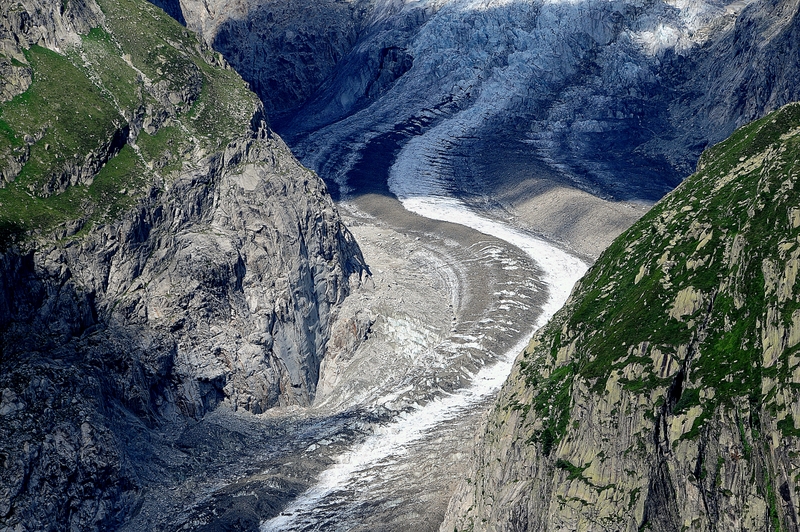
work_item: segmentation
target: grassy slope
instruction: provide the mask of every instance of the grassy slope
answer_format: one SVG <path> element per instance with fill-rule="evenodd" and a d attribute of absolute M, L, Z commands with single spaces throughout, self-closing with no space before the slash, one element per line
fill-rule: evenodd
<path fill-rule="evenodd" d="M 793 379 L 800 344 L 791 345 L 790 328 L 800 307 L 800 295 L 794 292 L 794 258 L 800 241 L 798 176 L 800 172 L 800 104 L 794 104 L 738 130 L 732 137 L 703 154 L 698 171 L 613 243 L 581 282 L 572 301 L 543 331 L 536 353 L 528 353 L 520 361 L 528 385 L 536 390 L 531 408 L 548 421 L 534 437 L 547 455 L 565 434 L 570 417 L 570 389 L 575 378 L 584 380 L 595 393 L 602 393 L 610 374 L 637 363 L 645 367 L 639 379 L 622 381 L 629 392 L 646 395 L 672 384 L 673 378 L 660 379 L 650 354 L 656 349 L 676 357 L 687 370 L 684 387 L 669 411 L 679 412 L 701 403 L 699 389 L 715 391 L 702 401 L 703 412 L 685 438 L 695 438 L 704 420 L 719 406 L 731 407 L 739 397 L 772 411 L 780 419 L 784 436 L 800 434 L 785 407 L 772 401 L 781 389 L 800 392 L 800 383 Z M 770 330 L 778 330 L 783 347 L 775 361 L 765 360 L 763 339 Z M 681 292 L 695 294 L 698 304 L 687 307 L 688 314 L 672 311 Z M 778 382 L 768 393 L 761 393 L 764 378 Z M 556 362 L 559 352 L 569 349 L 574 355 Z M 630 348 L 648 342 L 644 352 Z M 654 417 L 663 405 L 654 404 Z M 553 403 L 556 411 L 547 416 Z"/>
<path fill-rule="evenodd" d="M 244 135 L 258 101 L 234 71 L 218 67 L 219 57 L 202 46 L 196 37 L 160 10 L 144 0 L 98 0 L 106 16 L 106 28 L 96 28 L 83 37 L 81 45 L 61 54 L 35 46 L 25 52 L 33 73 L 33 83 L 27 91 L 8 102 L 0 103 L 0 165 L 28 152 L 27 161 L 15 180 L 0 190 L 0 235 L 5 240 L 33 231 L 48 232 L 70 221 L 95 222 L 111 218 L 135 203 L 137 197 L 194 158 L 223 148 L 231 139 Z M 132 121 L 152 126 L 124 145 L 112 145 L 111 138 L 126 139 Z M 71 186 L 58 186 L 75 167 L 94 175 L 88 179 L 72 180 Z"/>

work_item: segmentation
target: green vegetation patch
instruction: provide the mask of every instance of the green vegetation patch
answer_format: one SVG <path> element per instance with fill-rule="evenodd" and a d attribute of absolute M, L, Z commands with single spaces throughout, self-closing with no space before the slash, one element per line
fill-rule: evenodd
<path fill-rule="evenodd" d="M 193 34 L 159 9 L 144 0 L 98 0 L 106 16 L 105 27 L 90 30 L 77 45 L 60 54 L 36 45 L 24 53 L 34 76 L 28 91 L 0 105 L 0 162 L 10 183 L 0 183 L 0 243 L 4 247 L 32 231 L 47 232 L 66 222 L 108 220 L 131 208 L 159 173 L 163 178 L 179 170 L 188 159 L 223 149 L 233 140 L 249 134 L 250 122 L 260 103 L 235 71 L 221 67 L 221 59 Z M 135 150 L 129 144 L 129 121 L 136 119 L 151 133 L 139 132 Z M 194 150 L 198 143 L 203 151 Z"/>
<path fill-rule="evenodd" d="M 114 57 L 109 35 L 100 30 L 94 30 L 86 39 L 95 49 L 89 55 L 100 63 L 109 59 L 105 69 L 91 69 L 79 61 L 78 52 L 65 56 L 35 45 L 25 53 L 33 69 L 33 83 L 25 93 L 0 106 L 0 145 L 11 147 L 10 155 L 19 154 L 26 145 L 30 145 L 30 157 L 15 180 L 0 190 L 0 221 L 7 243 L 30 231 L 47 231 L 71 220 L 96 220 L 118 215 L 122 209 L 130 207 L 147 183 L 150 175 L 131 147 L 124 144 L 126 137 L 126 120 L 119 114 L 115 99 L 119 95 L 136 95 L 133 76 L 124 77 L 126 69 L 108 58 Z M 73 173 L 90 171 L 95 166 L 97 173 L 82 183 L 75 183 Z M 113 79 L 114 95 L 101 83 L 94 84 L 92 76 Z M 136 97 L 127 102 L 138 105 Z"/>
<path fill-rule="evenodd" d="M 762 380 L 768 376 L 782 386 L 793 386 L 787 352 L 764 368 L 762 339 L 768 327 L 790 327 L 793 314 L 800 309 L 800 286 L 779 286 L 790 253 L 796 251 L 800 237 L 797 211 L 800 207 L 800 104 L 792 104 L 742 129 L 704 154 L 698 171 L 612 243 L 581 281 L 569 307 L 565 307 L 543 331 L 536 352 L 528 355 L 522 370 L 527 386 L 533 390 L 531 405 L 544 426 L 531 437 L 548 454 L 565 434 L 570 417 L 569 393 L 575 379 L 583 379 L 593 393 L 603 394 L 611 374 L 634 364 L 644 369 L 640 377 L 618 381 L 627 392 L 647 396 L 662 388 L 665 398 L 674 376 L 661 376 L 662 368 L 653 368 L 654 348 L 687 369 L 682 381 L 689 384 L 667 411 L 678 415 L 699 404 L 703 411 L 682 439 L 697 438 L 717 408 L 735 409 L 743 400 L 750 405 L 750 418 L 745 420 L 754 441 L 759 439 L 759 413 L 764 407 L 775 414 L 786 409 L 772 402 L 777 392 L 762 398 Z M 557 352 L 569 345 L 575 354 L 563 367 L 552 369 Z M 793 419 L 785 417 L 779 426 L 784 435 L 796 436 Z M 703 388 L 712 392 L 700 399 Z"/>
<path fill-rule="evenodd" d="M 690 343 L 702 330 L 703 336 L 691 365 L 690 380 L 717 391 L 715 401 L 732 405 L 732 398 L 759 394 L 762 375 L 760 338 L 767 306 L 778 302 L 775 297 L 769 298 L 763 270 L 764 260 L 775 260 L 780 240 L 793 236 L 787 214 L 792 206 L 800 205 L 795 177 L 787 188 L 783 182 L 800 171 L 798 138 L 780 139 L 800 126 L 800 105 L 792 105 L 740 130 L 704 155 L 702 169 L 656 207 L 609 248 L 581 284 L 591 287 L 577 302 L 569 326 L 585 332 L 587 339 L 578 351 L 587 353 L 578 371 L 585 378 L 602 382 L 625 356 L 625 347 L 645 341 L 669 351 Z M 683 316 L 680 321 L 669 315 L 679 291 L 691 286 L 706 297 L 694 315 Z M 743 251 L 732 258 L 729 247 L 737 235 L 745 242 Z M 678 402 L 683 406 L 700 401 L 692 389 L 686 399 Z M 691 225 L 708 227 L 708 231 L 691 236 Z M 601 288 L 614 286 L 605 299 Z M 649 273 L 635 281 L 641 269 Z M 764 156 L 771 149 L 773 157 Z M 719 184 L 731 172 L 731 177 Z"/>
<path fill-rule="evenodd" d="M 153 5 L 139 0 L 100 0 L 100 4 L 107 17 L 107 22 L 121 48 L 125 50 L 134 66 L 144 73 L 162 96 L 173 94 L 172 100 L 181 100 L 176 104 L 179 115 L 185 114 L 184 126 L 208 149 L 219 149 L 247 132 L 251 119 L 259 104 L 258 100 L 235 71 L 219 67 L 214 52 L 203 47 L 195 35 Z M 152 37 L 142 40 L 143 32 Z"/>
<path fill-rule="evenodd" d="M 163 83 L 164 90 L 177 92 L 198 90 L 199 73 L 192 56 L 199 55 L 200 44 L 196 35 L 185 28 L 161 10 L 148 2 L 137 0 L 99 0 L 98 3 L 106 16 L 106 23 L 119 47 L 127 54 L 134 66 L 138 69 L 154 84 Z"/>
<path fill-rule="evenodd" d="M 622 378 L 619 381 L 625 390 L 638 394 L 648 394 L 656 388 L 665 387 L 670 384 L 671 378 L 660 379 L 652 373 L 648 373 L 643 377 L 635 380 Z"/>
<path fill-rule="evenodd" d="M 26 92 L 0 105 L 0 152 L 8 165 L 9 157 L 22 153 L 23 144 L 30 144 L 30 157 L 15 181 L 15 185 L 25 188 L 35 195 L 47 195 L 47 189 L 72 167 L 81 166 L 90 152 L 102 150 L 125 123 L 115 108 L 85 74 L 65 57 L 42 47 L 34 46 L 25 54 L 33 69 L 33 83 Z"/>
<path fill-rule="evenodd" d="M 795 422 L 793 417 L 790 412 L 787 417 L 777 423 L 777 427 L 781 432 L 784 437 L 800 437 L 800 429 L 795 428 Z"/>
<path fill-rule="evenodd" d="M 140 192 L 150 181 L 150 175 L 138 156 L 130 145 L 126 145 L 119 154 L 108 162 L 95 177 L 92 183 L 88 188 L 89 195 L 101 209 L 94 214 L 112 218 L 117 216 L 123 211 L 132 208 Z"/>
<path fill-rule="evenodd" d="M 581 479 L 587 481 L 583 475 L 583 472 L 588 468 L 590 464 L 586 464 L 585 466 L 581 467 L 577 466 L 566 460 L 558 459 L 555 464 L 557 468 L 564 470 L 568 473 L 567 480 Z"/>
<path fill-rule="evenodd" d="M 575 374 L 574 366 L 570 364 L 557 368 L 546 378 L 541 377 L 541 365 L 531 365 L 524 367 L 523 372 L 526 379 L 526 384 L 536 390 L 532 406 L 543 426 L 540 430 L 535 431 L 530 440 L 537 443 L 541 444 L 543 453 L 548 456 L 566 434 L 568 427 L 570 415 L 571 388 Z"/>
<path fill-rule="evenodd" d="M 82 57 L 75 54 L 73 56 L 76 63 L 82 66 L 88 75 L 96 75 L 105 92 L 105 96 L 115 103 L 121 109 L 131 114 L 137 110 L 144 102 L 143 90 L 137 74 L 123 59 L 122 52 L 117 46 L 112 36 L 101 28 L 94 28 L 85 36 L 81 47 Z"/>
<path fill-rule="evenodd" d="M 181 168 L 181 163 L 186 153 L 192 149 L 191 143 L 179 126 L 173 125 L 165 127 L 161 127 L 155 135 L 150 135 L 142 131 L 137 139 L 137 144 L 145 160 L 152 161 L 155 168 L 166 174 Z"/>
<path fill-rule="evenodd" d="M 214 68 L 204 63 L 198 63 L 202 70 L 204 81 L 201 93 L 187 116 L 199 136 L 205 139 L 208 147 L 214 149 L 227 145 L 231 140 L 244 134 L 249 126 L 249 122 L 258 104 L 257 97 L 249 90 L 235 71 Z"/>
<path fill-rule="evenodd" d="M 106 221 L 113 219 L 125 210 L 131 208 L 141 194 L 141 190 L 149 181 L 149 174 L 130 146 L 124 146 L 116 157 L 110 160 L 95 177 L 91 184 L 69 187 L 65 192 L 47 197 L 34 196 L 14 183 L 0 191 L 0 240 L 4 230 L 8 235 L 5 240 L 9 242 L 19 239 L 23 233 L 30 231 L 44 231 L 52 229 L 68 221 L 81 220 L 85 222 Z"/>
<path fill-rule="evenodd" d="M 683 392 L 675 405 L 672 412 L 676 414 L 681 414 L 687 411 L 691 408 L 700 404 L 700 390 L 695 388 L 686 388 Z"/>

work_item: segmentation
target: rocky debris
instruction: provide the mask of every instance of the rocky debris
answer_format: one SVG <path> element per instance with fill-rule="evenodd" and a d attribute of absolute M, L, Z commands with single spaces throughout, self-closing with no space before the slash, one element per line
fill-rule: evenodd
<path fill-rule="evenodd" d="M 513 325 L 536 315 L 546 294 L 539 283 L 531 284 L 533 267 L 518 250 L 462 226 L 431 221 L 406 212 L 395 199 L 366 195 L 346 205 L 362 215 L 346 219 L 371 267 L 372 283 L 356 292 L 341 306 L 335 334 L 331 335 L 315 411 L 348 410 L 354 404 L 392 416 L 393 423 L 411 415 L 431 401 L 448 397 L 468 385 L 482 367 L 492 364 L 521 334 Z M 456 419 L 437 425 L 391 455 L 361 468 L 307 512 L 299 512 L 293 528 L 321 526 L 350 530 L 437 530 L 455 482 L 461 478 L 469 456 L 463 446 L 463 435 L 475 431 L 485 405 L 476 405 L 461 412 Z M 389 424 L 377 432 L 384 434 L 383 445 L 391 445 L 395 428 Z M 383 213 L 379 220 L 365 213 Z"/>
<path fill-rule="evenodd" d="M 0 56 L 0 102 L 7 101 L 27 90 L 32 81 L 32 71 L 30 67 L 16 59 L 3 56 Z"/>
<path fill-rule="evenodd" d="M 791 104 L 737 131 L 732 137 L 704 153 L 697 171 L 612 244 L 574 291 L 568 303 L 521 354 L 476 443 L 473 468 L 452 501 L 441 531 L 464 530 L 799 530 L 798 509 L 799 380 L 796 276 L 800 224 L 797 209 L 800 104 Z"/>
<path fill-rule="evenodd" d="M 74 105 L 87 101 L 95 105 L 70 123 L 31 107 L 30 121 L 8 122 L 12 132 L 0 131 L 13 150 L 22 126 L 33 128 L 22 140 L 31 158 L 3 159 L 3 176 L 27 167 L 27 176 L 8 183 L 4 188 L 0 277 L 0 530 L 110 530 L 133 518 L 152 485 L 173 478 L 161 466 L 172 458 L 181 431 L 218 408 L 257 414 L 277 405 L 308 405 L 315 397 L 320 365 L 336 308 L 362 278 L 364 266 L 357 244 L 342 223 L 321 179 L 298 164 L 284 143 L 268 129 L 260 103 L 222 59 L 158 9 L 137 0 L 68 1 L 59 10 L 33 3 L 14 3 L 11 14 L 0 20 L 4 42 L 17 46 L 33 71 L 33 87 L 56 68 L 72 76 L 62 82 L 93 88 L 78 95 L 61 92 L 28 101 L 27 105 Z M 96 137 L 100 146 L 70 156 L 66 174 L 35 174 L 57 149 L 52 131 L 75 138 L 74 123 L 87 128 L 84 138 Z M 26 216 L 33 207 L 45 205 L 52 220 Z"/>
<path fill-rule="evenodd" d="M 290 500 L 312 485 L 316 476 L 333 462 L 352 442 L 363 440 L 381 418 L 355 409 L 338 415 L 320 415 L 307 411 L 287 411 L 261 416 L 236 414 L 222 407 L 197 422 L 191 422 L 158 444 L 159 454 L 151 471 L 144 471 L 154 480 L 136 513 L 118 529 L 122 531 L 159 530 L 200 530 L 209 531 L 238 530 L 257 531 L 260 523 L 278 515 Z"/>

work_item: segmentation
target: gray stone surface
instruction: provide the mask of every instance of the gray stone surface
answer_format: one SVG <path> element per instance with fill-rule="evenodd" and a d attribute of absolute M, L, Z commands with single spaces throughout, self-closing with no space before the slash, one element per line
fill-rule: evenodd
<path fill-rule="evenodd" d="M 314 398 L 324 344 L 327 340 L 333 311 L 361 276 L 360 251 L 341 223 L 319 179 L 296 163 L 278 139 L 249 139 L 210 159 L 163 192 L 155 192 L 120 222 L 97 228 L 87 237 L 62 244 L 39 243 L 34 251 L 10 250 L 4 254 L 2 281 L 2 354 L 3 420 L 0 437 L 4 461 L 3 522 L 33 530 L 75 519 L 80 529 L 111 524 L 141 485 L 131 473 L 126 449 L 130 430 L 150 430 L 186 419 L 198 419 L 221 404 L 257 414 L 275 405 L 308 404 Z M 81 514 L 68 505 L 100 505 Z M 122 413 L 135 419 L 135 425 L 117 424 Z M 92 438 L 104 438 L 102 446 Z"/>
<path fill-rule="evenodd" d="M 315 397 L 320 364 L 336 309 L 366 273 L 359 248 L 343 224 L 322 180 L 300 165 L 283 142 L 265 125 L 263 108 L 254 101 L 239 103 L 253 108 L 240 128 L 241 134 L 218 150 L 207 151 L 198 145 L 182 155 L 180 169 L 166 177 L 156 172 L 133 208 L 86 225 L 81 219 L 57 229 L 55 234 L 34 234 L 19 242 L 4 241 L 0 262 L 0 530 L 109 530 L 134 516 L 151 486 L 182 475 L 202 475 L 211 464 L 205 455 L 228 457 L 237 437 L 224 433 L 210 440 L 185 436 L 205 416 L 218 409 L 230 420 L 224 430 L 234 430 L 237 412 L 257 414 L 277 405 L 309 405 Z M 35 43 L 58 51 L 80 41 L 79 35 L 103 23 L 103 14 L 94 2 L 70 0 L 62 10 L 34 0 L 14 3 L 0 21 L 4 49 L 22 50 Z M 155 100 L 162 96 L 164 107 L 132 116 L 121 143 L 135 143 L 135 134 L 150 126 L 152 132 L 192 103 L 200 92 L 200 81 L 173 90 L 168 83 L 152 87 Z M 271 434 L 250 427 L 237 445 L 264 446 Z M 91 164 L 78 169 L 92 178 Z M 97 157 L 98 167 L 114 154 Z M 205 69 L 225 67 L 223 63 L 203 65 Z M 68 180 L 61 188 L 82 184 Z"/>
<path fill-rule="evenodd" d="M 7 461 L 21 466 L 3 471 L 9 486 L 21 485 L 3 497 L 8 508 L 47 508 L 51 499 L 89 504 L 82 495 L 63 491 L 72 487 L 69 472 L 48 465 L 60 452 L 66 460 L 75 460 L 82 441 L 90 442 L 94 430 L 107 439 L 98 458 L 90 452 L 81 470 L 88 488 L 109 505 L 124 503 L 118 492 L 133 487 L 122 468 L 127 431 L 122 426 L 107 428 L 114 409 L 121 409 L 155 425 L 184 417 L 199 418 L 222 403 L 256 413 L 278 404 L 307 404 L 313 399 L 332 309 L 348 294 L 351 274 L 357 284 L 361 267 L 355 243 L 340 223 L 318 179 L 295 163 L 279 140 L 253 140 L 227 154 L 251 158 L 234 166 L 223 165 L 223 157 L 148 201 L 128 219 L 96 230 L 91 236 L 64 246 L 45 245 L 27 253 L 6 252 L 3 275 L 3 372 L 4 396 L 3 451 Z M 41 523 L 62 521 L 64 508 L 35 514 Z M 5 514 L 13 525 L 18 517 L 30 527 L 23 513 Z M 24 478 L 34 472 L 43 478 L 38 484 Z M 76 517 L 84 527 L 92 524 L 91 516 Z M 98 459 L 106 465 L 97 474 L 91 472 Z M 50 437 L 67 447 L 49 446 Z M 112 517 L 106 511 L 97 521 Z M 82 409 L 74 419 L 69 412 Z M 278 156 L 270 164 L 267 155 Z"/>
<path fill-rule="evenodd" d="M 181 0 L 180 5 L 188 26 L 203 35 L 208 43 L 221 52 L 262 98 L 271 120 L 281 120 L 295 113 L 299 105 L 312 96 L 322 83 L 332 75 L 337 65 L 350 51 L 366 26 L 373 2 L 369 0 L 281 0 L 266 2 L 255 0 L 217 1 Z"/>

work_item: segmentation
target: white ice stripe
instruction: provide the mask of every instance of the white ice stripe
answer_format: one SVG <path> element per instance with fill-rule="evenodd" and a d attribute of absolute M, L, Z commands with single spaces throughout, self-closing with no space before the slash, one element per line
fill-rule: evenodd
<path fill-rule="evenodd" d="M 574 284 L 586 271 L 587 265 L 580 260 L 547 242 L 472 211 L 460 201 L 451 197 L 441 176 L 432 170 L 430 163 L 453 139 L 469 135 L 480 128 L 486 110 L 474 106 L 441 123 L 424 134 L 411 139 L 404 145 L 390 171 L 388 181 L 389 188 L 398 198 L 407 210 L 429 218 L 457 223 L 506 241 L 526 252 L 543 269 L 544 279 L 551 293 L 542 316 L 546 322 L 565 302 Z"/>
<path fill-rule="evenodd" d="M 405 454 L 408 445 L 422 437 L 432 428 L 455 417 L 465 409 L 479 401 L 500 387 L 508 375 L 515 357 L 526 345 L 529 339 L 527 334 L 513 348 L 508 351 L 502 361 L 492 366 L 483 368 L 476 376 L 471 386 L 449 396 L 434 400 L 420 408 L 403 416 L 399 420 L 379 429 L 362 444 L 340 456 L 337 464 L 322 473 L 319 478 L 318 483 L 303 494 L 280 515 L 260 525 L 262 532 L 287 530 L 297 518 L 301 518 L 315 508 L 321 500 L 334 491 L 345 486 L 357 473 L 375 465 L 388 458 Z"/>
<path fill-rule="evenodd" d="M 574 284 L 587 269 L 587 264 L 547 242 L 472 211 L 460 201 L 447 196 L 447 189 L 425 155 L 435 152 L 441 140 L 469 130 L 476 118 L 467 112 L 455 119 L 449 120 L 425 134 L 410 140 L 402 150 L 390 171 L 389 186 L 407 210 L 426 217 L 460 224 L 505 241 L 519 248 L 531 257 L 541 268 L 543 276 L 542 281 L 548 286 L 549 296 L 535 325 L 497 364 L 481 369 L 470 386 L 446 397 L 435 400 L 379 429 L 363 443 L 340 456 L 336 465 L 321 474 L 318 483 L 300 496 L 280 515 L 261 525 L 261 532 L 290 530 L 293 524 L 309 515 L 326 496 L 347 485 L 358 473 L 391 457 L 403 454 L 408 444 L 422 437 L 432 428 L 452 418 L 497 390 L 506 379 L 517 356 L 527 344 L 534 331 L 544 325 L 565 302 Z"/>
<path fill-rule="evenodd" d="M 318 483 L 303 494 L 280 515 L 262 524 L 261 532 L 288 530 L 294 522 L 311 512 L 326 496 L 343 487 L 358 473 L 391 457 L 403 454 L 408 444 L 422 437 L 432 428 L 453 418 L 464 410 L 497 390 L 508 376 L 515 358 L 527 344 L 531 335 L 548 320 L 566 300 L 573 285 L 587 268 L 583 262 L 546 242 L 472 212 L 457 200 L 441 197 L 402 197 L 401 201 L 407 209 L 430 218 L 459 223 L 509 242 L 526 252 L 542 269 L 550 291 L 548 300 L 534 328 L 527 334 L 495 365 L 483 368 L 477 375 L 471 386 L 446 397 L 435 400 L 378 430 L 363 443 L 338 457 L 338 463 L 321 474 Z"/>
<path fill-rule="evenodd" d="M 574 284 L 586 271 L 587 265 L 579 259 L 547 242 L 484 216 L 478 214 L 470 210 L 458 200 L 451 198 L 429 197 L 400 197 L 401 202 L 407 210 L 429 218 L 461 224 L 483 233 L 503 240 L 521 249 L 537 263 L 543 272 L 543 280 L 548 287 L 549 297 L 536 327 L 543 325 L 564 304 Z"/>

